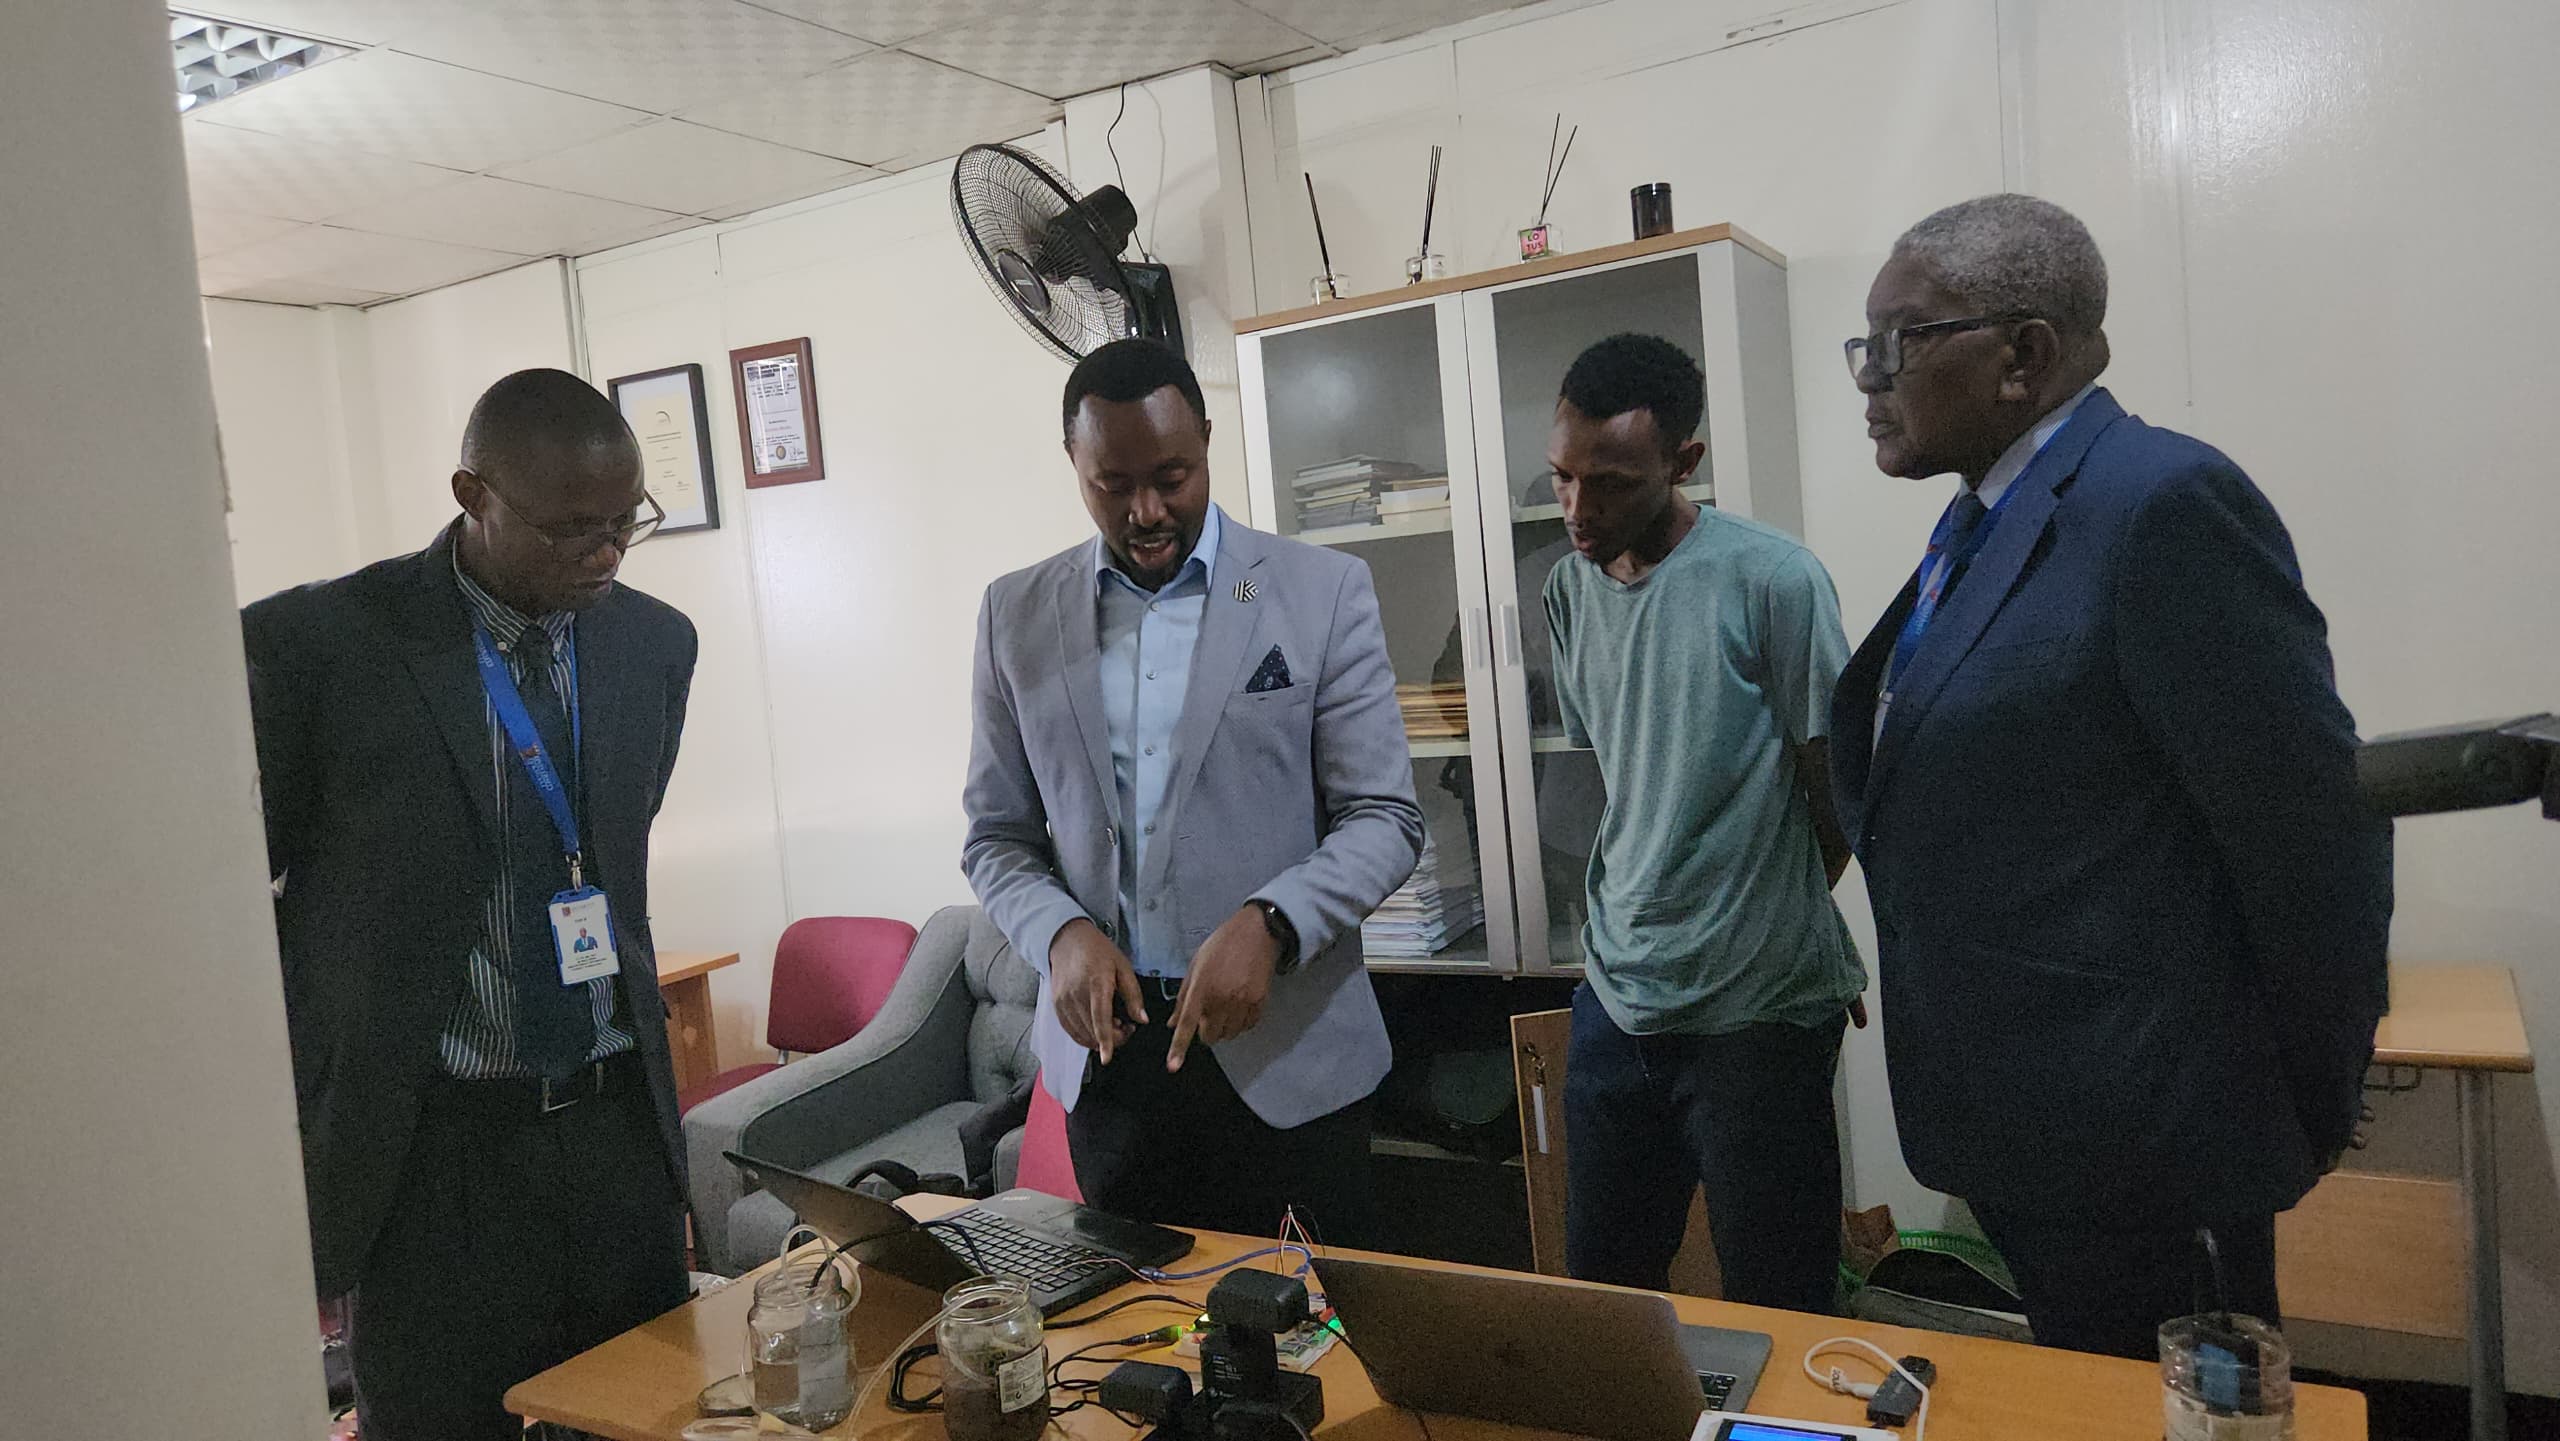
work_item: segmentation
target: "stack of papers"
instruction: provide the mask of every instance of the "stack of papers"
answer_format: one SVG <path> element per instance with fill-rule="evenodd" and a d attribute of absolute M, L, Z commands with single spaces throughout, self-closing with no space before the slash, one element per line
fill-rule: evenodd
<path fill-rule="evenodd" d="M 1373 959 L 1425 958 L 1439 953 L 1484 922 L 1483 899 L 1472 854 L 1443 856 L 1434 837 L 1427 833 L 1415 873 L 1361 925 L 1365 955 Z"/>

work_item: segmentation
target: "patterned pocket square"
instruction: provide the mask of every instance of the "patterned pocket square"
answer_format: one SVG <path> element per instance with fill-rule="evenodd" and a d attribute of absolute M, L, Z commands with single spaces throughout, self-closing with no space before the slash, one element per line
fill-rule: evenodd
<path fill-rule="evenodd" d="M 1258 694 L 1292 688 L 1294 684 L 1289 668 L 1280 648 L 1275 645 L 1267 654 L 1245 688 L 1246 694 Z"/>

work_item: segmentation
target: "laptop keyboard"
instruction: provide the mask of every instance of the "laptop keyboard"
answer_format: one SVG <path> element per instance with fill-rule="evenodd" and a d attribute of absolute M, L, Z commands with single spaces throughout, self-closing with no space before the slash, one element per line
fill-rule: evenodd
<path fill-rule="evenodd" d="M 1719 1373 L 1703 1372 L 1698 1374 L 1707 1409 L 1713 1411 L 1722 1410 L 1738 1384 L 1738 1377 Z"/>
<path fill-rule="evenodd" d="M 1108 1264 L 1109 1258 L 1089 1248 L 1055 1242 L 999 1217 L 973 1210 L 962 1210 L 934 1224 L 938 1239 L 961 1260 L 988 1272 L 1024 1281 L 1034 1292 L 1062 1292 L 1092 1274 L 1097 1265 Z M 955 1230 L 968 1239 L 950 1235 Z"/>

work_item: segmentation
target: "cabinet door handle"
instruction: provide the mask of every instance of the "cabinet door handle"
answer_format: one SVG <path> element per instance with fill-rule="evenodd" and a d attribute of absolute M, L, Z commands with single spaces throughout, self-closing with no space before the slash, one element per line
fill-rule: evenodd
<path fill-rule="evenodd" d="M 1518 668 L 1523 662 L 1521 637 L 1518 612 L 1518 608 L 1515 603 L 1506 602 L 1500 607 L 1501 619 L 1500 623 L 1504 639 L 1505 663 Z"/>
<path fill-rule="evenodd" d="M 1467 643 L 1468 652 L 1473 658 L 1472 664 L 1479 669 L 1490 669 L 1491 661 L 1486 609 L 1482 605 L 1465 608 L 1464 615 L 1467 628 L 1472 632 L 1472 637 Z"/>

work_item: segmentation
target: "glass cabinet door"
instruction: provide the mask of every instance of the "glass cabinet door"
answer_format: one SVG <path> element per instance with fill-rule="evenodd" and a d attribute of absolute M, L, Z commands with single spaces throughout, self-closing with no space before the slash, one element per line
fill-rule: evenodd
<path fill-rule="evenodd" d="M 1485 588 L 1460 303 L 1455 296 L 1243 337 L 1239 355 L 1257 524 L 1305 542 L 1339 549 L 1367 563 L 1374 581 L 1428 840 L 1417 872 L 1362 926 L 1366 956 L 1378 968 L 1478 970 L 1516 968 Z"/>
<path fill-rule="evenodd" d="M 1707 366 L 1699 256 L 1688 252 L 1470 294 L 1467 315 L 1480 473 L 1485 491 L 1488 585 L 1495 602 L 1496 682 L 1502 721 L 1523 967 L 1532 971 L 1579 967 L 1586 906 L 1585 878 L 1606 798 L 1595 756 L 1566 739 L 1558 706 L 1543 593 L 1550 571 L 1573 554 L 1545 459 L 1563 375 L 1584 348 L 1608 336 L 1629 331 L 1661 336 Z M 1704 460 L 1688 492 L 1703 504 L 1713 504 L 1712 460 Z M 1715 416 L 1708 415 L 1696 437 L 1706 441 Z"/>

